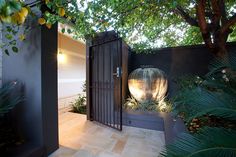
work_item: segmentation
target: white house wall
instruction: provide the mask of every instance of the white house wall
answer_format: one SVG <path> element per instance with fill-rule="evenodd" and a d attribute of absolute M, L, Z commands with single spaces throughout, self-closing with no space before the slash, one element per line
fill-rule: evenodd
<path fill-rule="evenodd" d="M 59 108 L 63 108 L 68 106 L 70 103 L 74 101 L 78 94 L 84 94 L 82 91 L 82 87 L 85 81 L 86 77 L 86 57 L 85 59 L 86 48 L 84 43 L 76 41 L 67 36 L 62 34 L 63 33 L 59 33 L 58 38 L 58 46 L 59 50 L 57 51 L 61 52 L 64 57 L 63 61 L 58 60 L 58 92 L 59 104 Z"/>

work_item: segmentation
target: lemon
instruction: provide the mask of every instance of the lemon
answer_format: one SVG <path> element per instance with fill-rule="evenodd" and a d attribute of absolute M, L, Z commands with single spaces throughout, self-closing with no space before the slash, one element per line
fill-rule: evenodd
<path fill-rule="evenodd" d="M 19 37 L 20 41 L 26 40 L 25 39 L 25 35 L 23 34 L 22 33 Z"/>
<path fill-rule="evenodd" d="M 46 26 L 49 30 L 50 28 L 51 30 L 52 24 L 47 23 Z"/>
<path fill-rule="evenodd" d="M 16 24 L 23 24 L 25 21 L 28 14 L 28 9 L 24 7 L 20 10 L 20 11 L 15 13 L 15 14 L 12 15 L 12 22 Z"/>
<path fill-rule="evenodd" d="M 27 16 L 29 12 L 27 8 L 26 7 L 22 7 L 21 11 L 18 13 L 25 17 Z"/>
<path fill-rule="evenodd" d="M 40 25 L 44 25 L 46 22 L 47 21 L 43 18 L 39 18 L 38 21 L 38 22 Z"/>
<path fill-rule="evenodd" d="M 10 16 L 0 16 L 1 21 L 5 23 L 11 23 L 12 21 L 12 17 Z"/>
<path fill-rule="evenodd" d="M 65 14 L 65 9 L 63 8 L 59 8 L 58 13 L 62 18 Z"/>
<path fill-rule="evenodd" d="M 51 0 L 45 0 L 45 2 L 47 5 L 50 1 Z"/>

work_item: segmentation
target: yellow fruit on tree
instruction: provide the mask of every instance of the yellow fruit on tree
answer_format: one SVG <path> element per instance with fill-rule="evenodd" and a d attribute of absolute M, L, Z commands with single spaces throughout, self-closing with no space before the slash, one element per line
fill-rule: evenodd
<path fill-rule="evenodd" d="M 65 9 L 63 8 L 59 8 L 58 13 L 59 15 L 63 17 L 65 14 Z"/>
<path fill-rule="evenodd" d="M 43 18 L 39 18 L 38 21 L 38 22 L 40 25 L 44 25 L 46 22 L 47 21 Z"/>
<path fill-rule="evenodd" d="M 16 24 L 23 24 L 25 21 L 28 14 L 28 9 L 24 7 L 20 10 L 20 11 L 15 13 L 15 14 L 12 15 L 12 22 Z"/>
<path fill-rule="evenodd" d="M 12 21 L 12 20 L 11 16 L 0 16 L 1 21 L 5 23 L 11 23 Z"/>
<path fill-rule="evenodd" d="M 49 30 L 50 28 L 51 30 L 52 24 L 47 23 L 46 26 Z"/>
<path fill-rule="evenodd" d="M 21 41 L 25 40 L 25 35 L 23 34 L 22 33 L 19 37 L 19 38 Z"/>
<path fill-rule="evenodd" d="M 45 0 L 45 2 L 47 5 L 50 1 L 51 0 Z"/>
<path fill-rule="evenodd" d="M 18 13 L 22 15 L 21 16 L 27 17 L 25 16 L 27 16 L 29 12 L 27 8 L 26 7 L 22 7 L 21 11 Z"/>

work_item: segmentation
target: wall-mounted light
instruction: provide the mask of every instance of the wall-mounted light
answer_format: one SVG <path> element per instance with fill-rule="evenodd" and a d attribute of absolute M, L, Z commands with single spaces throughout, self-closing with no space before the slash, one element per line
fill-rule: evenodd
<path fill-rule="evenodd" d="M 64 54 L 61 52 L 59 52 L 57 56 L 58 62 L 61 63 L 65 63 L 66 62 L 66 58 L 65 54 Z"/>

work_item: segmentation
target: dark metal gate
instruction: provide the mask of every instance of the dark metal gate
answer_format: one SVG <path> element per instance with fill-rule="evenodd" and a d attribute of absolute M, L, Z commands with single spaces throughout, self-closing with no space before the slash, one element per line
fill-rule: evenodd
<path fill-rule="evenodd" d="M 89 108 L 89 119 L 93 120 L 113 128 L 120 130 L 122 130 L 122 76 L 121 78 L 122 72 L 122 40 L 117 37 L 116 38 L 103 40 L 102 41 L 94 42 L 90 45 L 88 47 L 89 54 L 86 55 L 89 57 L 89 85 L 88 83 L 89 88 L 88 90 L 90 107 Z"/>

